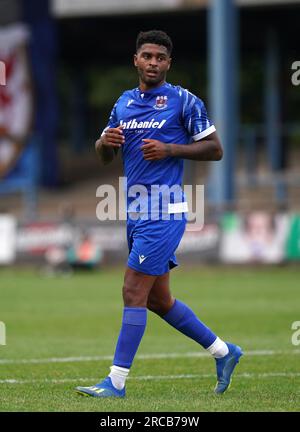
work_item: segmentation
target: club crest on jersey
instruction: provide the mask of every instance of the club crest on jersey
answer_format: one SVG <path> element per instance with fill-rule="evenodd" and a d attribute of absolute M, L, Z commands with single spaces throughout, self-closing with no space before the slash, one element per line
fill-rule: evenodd
<path fill-rule="evenodd" d="M 159 110 L 162 109 L 166 108 L 167 106 L 167 100 L 168 100 L 167 96 L 157 96 L 156 99 L 156 105 L 155 103 L 154 108 Z"/>

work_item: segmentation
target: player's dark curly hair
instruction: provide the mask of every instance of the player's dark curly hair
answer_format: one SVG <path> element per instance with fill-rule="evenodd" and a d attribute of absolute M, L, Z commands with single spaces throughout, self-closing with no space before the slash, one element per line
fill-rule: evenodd
<path fill-rule="evenodd" d="M 147 43 L 161 45 L 167 48 L 168 53 L 170 56 L 173 48 L 173 45 L 171 39 L 165 32 L 158 30 L 149 30 L 151 31 L 144 32 L 140 32 L 137 37 L 136 44 L 136 50 L 137 52 L 142 45 Z"/>

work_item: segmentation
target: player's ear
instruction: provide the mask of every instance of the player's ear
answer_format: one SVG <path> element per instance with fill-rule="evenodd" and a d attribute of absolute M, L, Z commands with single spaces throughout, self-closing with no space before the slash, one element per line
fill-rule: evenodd
<path fill-rule="evenodd" d="M 133 57 L 134 61 L 134 66 L 137 66 L 137 54 L 134 54 L 134 59 Z"/>
<path fill-rule="evenodd" d="M 171 66 L 172 59 L 170 56 L 168 63 L 168 69 L 166 70 L 169 70 Z"/>

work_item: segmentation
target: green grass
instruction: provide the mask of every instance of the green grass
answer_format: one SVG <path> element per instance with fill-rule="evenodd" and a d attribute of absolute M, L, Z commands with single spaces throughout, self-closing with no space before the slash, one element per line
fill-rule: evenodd
<path fill-rule="evenodd" d="M 38 359 L 97 356 L 112 356 L 120 327 L 122 308 L 121 288 L 123 279 L 123 269 L 108 269 L 95 274 L 78 274 L 69 278 L 58 277 L 52 278 L 41 277 L 32 271 L 1 270 L 0 275 L 0 320 L 6 324 L 7 346 L 0 346 L 0 411 L 122 411 L 126 412 L 139 411 L 155 412 L 166 411 L 298 411 L 300 407 L 300 349 L 291 343 L 292 322 L 300 320 L 300 269 L 295 267 L 277 268 L 187 268 L 183 266 L 172 273 L 172 286 L 173 294 L 190 305 L 202 320 L 206 322 L 221 338 L 240 344 L 246 353 L 237 368 L 230 390 L 222 396 L 216 396 L 213 392 L 215 381 L 215 361 L 208 357 L 184 357 L 185 353 L 204 353 L 203 349 L 194 342 L 177 332 L 156 316 L 149 312 L 147 328 L 127 383 L 127 397 L 123 400 L 106 400 L 80 397 L 72 389 L 77 385 L 91 385 L 105 376 L 111 363 L 109 359 L 83 361 L 22 363 L 22 359 Z M 138 358 L 143 354 L 177 354 L 177 358 Z M 269 350 L 279 352 L 253 356 L 252 351 Z M 5 360 L 15 360 L 11 364 Z M 8 383 L 9 379 L 17 381 Z"/>

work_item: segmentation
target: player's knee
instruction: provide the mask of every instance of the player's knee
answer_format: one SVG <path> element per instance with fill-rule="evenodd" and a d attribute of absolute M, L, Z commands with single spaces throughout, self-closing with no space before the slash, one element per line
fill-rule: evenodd
<path fill-rule="evenodd" d="M 170 297 L 166 299 L 162 299 L 154 297 L 149 297 L 147 303 L 147 308 L 151 311 L 155 313 L 160 316 L 164 316 L 171 309 L 174 302 L 174 298 Z"/>
<path fill-rule="evenodd" d="M 125 282 L 123 288 L 123 297 L 124 305 L 128 307 L 146 307 L 147 299 L 147 295 L 137 286 L 132 285 Z"/>
<path fill-rule="evenodd" d="M 162 316 L 162 313 L 160 305 L 156 303 L 149 301 L 147 303 L 147 309 L 156 314 L 160 316 Z"/>

